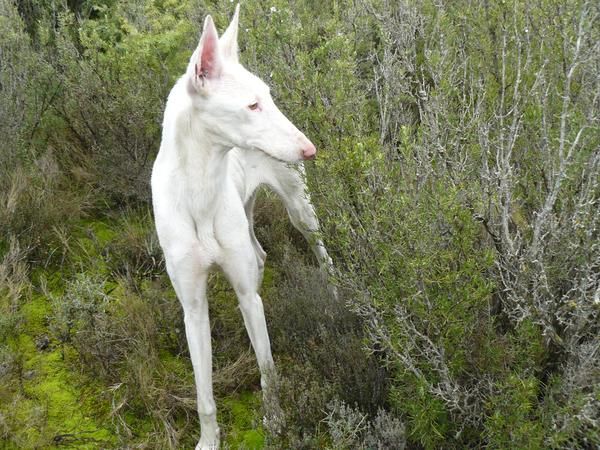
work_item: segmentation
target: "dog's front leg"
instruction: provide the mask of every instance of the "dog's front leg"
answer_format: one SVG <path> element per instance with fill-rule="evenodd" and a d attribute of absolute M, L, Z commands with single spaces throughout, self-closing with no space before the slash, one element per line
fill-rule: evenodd
<path fill-rule="evenodd" d="M 202 264 L 200 257 L 200 249 L 192 243 L 188 246 L 182 246 L 182 252 L 166 252 L 167 269 L 178 297 L 183 307 L 185 328 L 189 350 L 194 372 L 197 395 L 197 407 L 199 415 L 201 430 L 201 436 L 195 450 L 216 450 L 219 446 L 219 430 L 216 418 L 216 405 L 213 397 L 212 376 L 212 361 L 211 334 L 206 290 L 208 271 L 208 267 Z"/>

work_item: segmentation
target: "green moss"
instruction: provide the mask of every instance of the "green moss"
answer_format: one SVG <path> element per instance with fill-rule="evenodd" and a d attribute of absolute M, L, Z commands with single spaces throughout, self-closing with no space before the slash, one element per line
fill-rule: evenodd
<path fill-rule="evenodd" d="M 261 285 L 261 290 L 263 293 L 263 295 L 267 295 L 269 291 L 273 289 L 274 287 L 276 275 L 276 271 L 272 268 L 270 266 L 266 266 L 264 269 L 262 287 Z"/>
<path fill-rule="evenodd" d="M 26 322 L 25 326 L 27 331 L 31 335 L 42 333 L 45 330 L 48 313 L 51 312 L 50 307 L 50 303 L 46 297 L 40 296 L 35 296 L 21 306 L 21 312 Z"/>
<path fill-rule="evenodd" d="M 261 426 L 260 404 L 261 392 L 245 392 L 227 398 L 223 400 L 220 409 L 221 422 L 223 423 L 225 444 L 231 448 L 260 449 L 264 448 L 264 433 Z"/>
<path fill-rule="evenodd" d="M 15 386 L 11 396 L 13 400 L 0 410 L 5 415 L 10 414 L 14 429 L 10 441 L 22 448 L 30 448 L 68 441 L 72 444 L 72 448 L 86 448 L 90 442 L 109 444 L 113 443 L 112 430 L 102 424 L 102 417 L 106 415 L 107 411 L 98 400 L 100 393 L 99 388 L 86 383 L 70 371 L 61 351 L 38 352 L 33 338 L 25 333 L 17 338 L 16 345 L 24 361 L 21 380 L 22 392 Z"/>
<path fill-rule="evenodd" d="M 26 448 L 45 447 L 58 444 L 67 445 L 71 448 L 90 448 L 90 444 L 111 445 L 114 441 L 114 434 L 105 423 L 109 407 L 101 398 L 102 392 L 101 387 L 88 380 L 81 378 L 72 368 L 70 362 L 77 356 L 71 347 L 53 348 L 53 342 L 49 343 L 48 349 L 38 348 L 37 341 L 41 336 L 49 335 L 47 319 L 52 313 L 52 305 L 47 297 L 40 295 L 35 295 L 24 300 L 20 307 L 21 322 L 15 332 L 7 341 L 9 349 L 15 356 L 18 363 L 10 375 L 10 381 L 2 386 L 2 403 L 0 407 L 0 414 L 9 418 L 7 438 L 2 443 L 2 448 Z M 38 274 L 45 278 L 47 274 Z"/>
<path fill-rule="evenodd" d="M 25 390 L 31 397 L 41 403 L 46 405 L 48 422 L 47 427 L 48 434 L 56 436 L 64 434 L 73 434 L 107 443 L 111 441 L 111 431 L 96 422 L 94 415 L 102 414 L 102 403 L 91 402 L 85 397 L 80 381 L 75 378 L 65 365 L 61 352 L 54 351 L 42 355 L 36 360 L 38 375 L 25 385 Z M 94 410 L 92 415 L 90 407 L 93 403 Z M 99 395 L 99 392 L 91 392 Z"/>
<path fill-rule="evenodd" d="M 88 224 L 89 229 L 92 231 L 97 240 L 101 244 L 105 244 L 109 242 L 117 236 L 117 232 L 113 229 L 106 223 L 101 221 L 93 221 Z"/>
<path fill-rule="evenodd" d="M 163 350 L 159 352 L 159 358 L 164 367 L 165 371 L 176 375 L 182 378 L 193 378 L 191 365 L 189 359 L 181 357 L 180 355 L 175 355 L 167 351 Z"/>

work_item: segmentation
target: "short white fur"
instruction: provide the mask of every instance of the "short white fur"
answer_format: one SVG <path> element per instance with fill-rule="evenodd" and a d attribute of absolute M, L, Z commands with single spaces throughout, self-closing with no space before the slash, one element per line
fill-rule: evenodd
<path fill-rule="evenodd" d="M 220 443 L 212 385 L 212 359 L 207 297 L 207 279 L 210 269 L 220 267 L 234 288 L 248 333 L 260 368 L 263 393 L 267 392 L 275 372 L 261 298 L 257 292 L 261 282 L 266 255 L 256 238 L 253 227 L 253 211 L 256 187 L 268 184 L 282 199 L 292 222 L 308 240 L 324 272 L 330 272 L 331 260 L 317 232 L 319 225 L 305 186 L 302 160 L 314 157 L 316 148 L 276 107 L 265 84 L 239 64 L 237 38 L 239 4 L 231 22 L 220 40 L 210 15 L 206 17 L 198 47 L 191 57 L 186 73 L 177 82 L 169 94 L 164 116 L 162 142 L 152 171 L 152 195 L 156 227 L 160 243 L 165 255 L 167 271 L 183 308 L 186 334 L 195 377 L 201 433 L 196 449 L 217 449 Z"/>

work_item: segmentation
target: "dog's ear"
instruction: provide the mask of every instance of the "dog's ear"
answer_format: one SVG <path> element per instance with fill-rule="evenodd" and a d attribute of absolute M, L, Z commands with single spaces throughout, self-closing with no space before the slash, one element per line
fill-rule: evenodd
<path fill-rule="evenodd" d="M 222 55 L 220 50 L 218 34 L 211 16 L 210 15 L 205 18 L 202 34 L 197 48 L 191 58 L 188 70 L 188 75 L 192 78 L 193 84 L 197 90 L 205 90 L 206 86 L 206 82 L 220 77 L 222 70 Z"/>
<path fill-rule="evenodd" d="M 239 2 L 235 9 L 234 15 L 228 27 L 222 36 L 221 35 L 220 43 L 222 51 L 224 57 L 229 59 L 237 63 L 238 61 L 238 45 L 237 41 L 238 33 L 239 11 L 240 7 Z"/>

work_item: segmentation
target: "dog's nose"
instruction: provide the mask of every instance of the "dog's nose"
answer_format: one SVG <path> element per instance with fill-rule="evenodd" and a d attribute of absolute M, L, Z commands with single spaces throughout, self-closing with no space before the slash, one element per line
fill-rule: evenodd
<path fill-rule="evenodd" d="M 302 152 L 303 158 L 306 160 L 314 159 L 316 155 L 316 149 L 314 145 L 312 143 L 308 142 L 306 146 L 303 147 Z"/>

